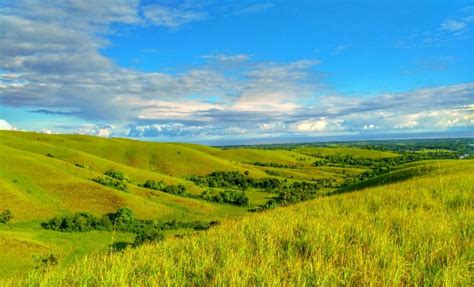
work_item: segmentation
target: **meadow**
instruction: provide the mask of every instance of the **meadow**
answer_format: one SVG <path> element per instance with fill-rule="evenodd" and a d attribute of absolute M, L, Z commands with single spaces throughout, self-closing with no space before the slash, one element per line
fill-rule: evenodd
<path fill-rule="evenodd" d="M 369 285 L 473 286 L 474 177 L 470 176 L 474 167 L 472 162 L 439 164 L 439 167 L 428 174 L 401 182 L 323 198 L 235 220 L 224 220 L 221 225 L 206 232 L 181 238 L 171 238 L 162 242 L 110 255 L 88 256 L 64 269 L 54 269 L 30 274 L 22 283 L 35 286 L 66 286 L 103 285 L 125 286 L 134 285 L 146 286 L 259 285 L 266 286 Z"/>
<path fill-rule="evenodd" d="M 268 147 L 230 147 L 222 148 L 180 143 L 156 143 L 73 135 L 49 135 L 34 133 L 0 131 L 0 213 L 8 211 L 8 221 L 0 226 L 0 285 L 66 286 L 103 285 L 307 285 L 473 285 L 473 252 L 474 162 L 468 157 L 457 159 L 473 149 L 470 140 L 408 143 L 335 143 L 319 146 L 311 144 Z M 117 225 L 110 215 L 124 207 L 133 211 L 136 221 L 128 225 Z M 55 230 L 44 228 L 44 222 L 61 218 Z M 146 243 L 140 246 L 132 246 L 140 234 Z"/>

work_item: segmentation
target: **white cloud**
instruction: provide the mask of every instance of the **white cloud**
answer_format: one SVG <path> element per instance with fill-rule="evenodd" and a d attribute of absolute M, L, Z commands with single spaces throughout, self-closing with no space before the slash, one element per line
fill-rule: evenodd
<path fill-rule="evenodd" d="M 444 30 L 452 32 L 457 31 L 464 29 L 467 25 L 465 22 L 453 20 L 446 20 L 441 24 L 441 28 Z"/>
<path fill-rule="evenodd" d="M 100 125 L 88 124 L 80 127 L 75 130 L 75 133 L 78 134 L 87 135 L 91 135 L 103 137 L 108 137 L 112 135 L 113 129 L 116 127 L 112 126 L 106 126 Z"/>
<path fill-rule="evenodd" d="M 188 7 L 183 6 L 179 7 L 172 7 L 161 5 L 155 4 L 147 5 L 142 8 L 145 18 L 151 22 L 155 25 L 162 26 L 170 28 L 176 28 L 192 22 L 202 21 L 207 19 L 208 15 L 204 12 L 199 10 Z"/>
<path fill-rule="evenodd" d="M 18 130 L 8 122 L 6 120 L 0 119 L 0 130 Z"/>
<path fill-rule="evenodd" d="M 242 62 L 246 61 L 250 59 L 250 56 L 245 54 L 231 54 L 233 55 L 219 53 L 217 54 L 211 54 L 202 56 L 202 58 L 209 60 L 217 61 L 222 62 Z"/>

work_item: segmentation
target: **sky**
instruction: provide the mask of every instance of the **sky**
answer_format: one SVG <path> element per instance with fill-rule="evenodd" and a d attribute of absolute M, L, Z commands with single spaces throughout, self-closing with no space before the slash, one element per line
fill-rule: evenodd
<path fill-rule="evenodd" d="M 407 1 L 370 0 L 273 1 L 187 0 L 142 1 L 96 0 L 90 1 L 0 0 L 0 129 L 34 131 L 48 133 L 72 133 L 111 137 L 124 137 L 144 140 L 202 142 L 217 144 L 231 141 L 235 143 L 313 140 L 343 137 L 347 139 L 376 138 L 388 135 L 408 137 L 426 134 L 474 136 L 474 6 L 472 1 Z"/>

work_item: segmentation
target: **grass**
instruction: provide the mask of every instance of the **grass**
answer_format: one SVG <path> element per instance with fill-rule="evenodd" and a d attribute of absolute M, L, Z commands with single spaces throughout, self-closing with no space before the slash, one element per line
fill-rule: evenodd
<path fill-rule="evenodd" d="M 52 254 L 58 258 L 60 263 L 57 267 L 61 268 L 73 262 L 78 258 L 86 255 L 109 250 L 109 246 L 112 237 L 110 232 L 101 232 L 93 231 L 86 234 L 78 233 L 62 233 L 40 229 L 37 227 L 28 227 L 16 228 L 0 227 L 0 248 L 2 252 L 0 255 L 0 277 L 19 277 L 24 276 L 31 270 L 36 267 L 34 257 L 40 257 Z M 115 235 L 115 242 L 133 242 L 133 234 L 119 233 Z"/>
<path fill-rule="evenodd" d="M 327 197 L 289 207 L 252 215 L 239 220 L 226 220 L 219 226 L 204 233 L 179 239 L 175 238 L 156 244 L 118 254 L 89 256 L 66 268 L 55 268 L 45 273 L 35 272 L 22 282 L 4 282 L 4 285 L 65 286 L 103 285 L 126 286 L 131 285 L 220 286 L 224 285 L 301 286 L 328 285 L 373 285 L 472 286 L 473 280 L 474 191 L 473 161 L 460 161 L 439 164 L 438 168 L 404 181 L 354 192 Z"/>
<path fill-rule="evenodd" d="M 290 181 L 301 180 L 333 179 L 340 184 L 346 177 L 362 173 L 365 169 L 346 167 L 313 167 L 318 155 L 344 154 L 369 159 L 398 156 L 394 153 L 343 147 L 295 149 L 291 151 L 242 148 L 225 150 L 193 144 L 140 142 L 122 139 L 110 139 L 73 135 L 48 135 L 33 133 L 0 131 L 0 211 L 10 209 L 14 217 L 10 224 L 0 226 L 0 277 L 6 279 L 0 285 L 37 285 L 41 286 L 70 285 L 367 285 L 376 282 L 381 285 L 471 285 L 474 256 L 472 251 L 473 219 L 473 160 L 451 160 L 416 162 L 394 168 L 391 173 L 358 185 L 363 191 L 336 195 L 293 206 L 262 213 L 248 213 L 246 208 L 183 197 L 138 187 L 148 179 L 185 185 L 189 193 L 200 194 L 204 189 L 185 179 L 190 175 L 206 175 L 214 171 L 248 171 L 250 176 L 256 178 L 272 176 Z M 55 216 L 66 215 L 79 211 L 87 211 L 95 215 L 101 215 L 124 206 L 132 208 L 139 218 L 166 221 L 219 220 L 222 224 L 203 233 L 187 230 L 170 231 L 165 242 L 117 254 L 107 254 L 112 234 L 108 232 L 62 233 L 42 229 L 39 223 Z M 111 169 L 123 171 L 130 179 L 126 193 L 91 181 Z M 58 257 L 60 264 L 46 273 L 34 273 L 24 279 L 34 266 L 33 256 L 44 256 L 52 253 Z M 249 189 L 250 206 L 263 204 L 275 194 Z M 256 166 L 256 162 L 298 166 L 297 168 Z M 119 234 L 116 240 L 126 242 L 133 240 L 131 234 Z M 328 187 L 323 194 L 330 194 L 335 191 Z M 175 233 L 183 234 L 180 239 L 174 237 Z"/>
<path fill-rule="evenodd" d="M 367 149 L 347 147 L 304 147 L 302 148 L 297 148 L 292 151 L 307 155 L 316 157 L 321 156 L 329 156 L 334 155 L 345 156 L 345 155 L 354 157 L 355 158 L 360 158 L 375 159 L 395 157 L 399 155 L 393 152 L 385 151 L 380 151 Z"/>

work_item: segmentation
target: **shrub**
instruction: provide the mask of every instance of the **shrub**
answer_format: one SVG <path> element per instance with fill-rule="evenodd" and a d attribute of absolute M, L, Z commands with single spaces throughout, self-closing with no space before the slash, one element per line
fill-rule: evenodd
<path fill-rule="evenodd" d="M 6 210 L 1 213 L 0 214 L 0 223 L 6 224 L 7 223 L 13 218 L 12 214 L 10 210 Z"/>
<path fill-rule="evenodd" d="M 108 177 L 99 177 L 92 180 L 94 181 L 105 186 L 106 186 L 119 190 L 123 191 L 127 191 L 127 183 L 129 179 L 128 178 L 123 172 L 116 170 L 110 169 L 112 170 L 107 170 L 104 174 Z"/>
<path fill-rule="evenodd" d="M 135 217 L 134 212 L 130 209 L 126 207 L 121 207 L 123 208 L 119 208 L 113 216 L 113 221 L 120 226 L 121 225 L 125 225 L 133 223 L 135 221 Z"/>
<path fill-rule="evenodd" d="M 108 177 L 97 177 L 99 178 L 93 179 L 93 181 L 103 185 L 106 186 L 122 191 L 127 191 L 127 185 L 126 181 L 123 181 Z"/>
<path fill-rule="evenodd" d="M 148 180 L 142 185 L 141 185 L 142 187 L 150 189 L 159 190 L 163 190 L 166 186 L 166 184 L 161 180 L 158 182 L 154 180 Z"/>
<path fill-rule="evenodd" d="M 135 239 L 133 245 L 135 247 L 137 247 L 145 243 L 150 243 L 160 241 L 164 239 L 164 234 L 163 236 L 162 232 L 155 228 L 149 228 L 147 229 L 143 229 L 136 233 Z"/>
<path fill-rule="evenodd" d="M 240 206 L 248 206 L 249 204 L 249 199 L 244 191 L 238 190 L 229 190 L 221 191 L 217 194 L 210 190 L 207 190 L 202 193 L 200 197 L 208 201 L 219 203 L 225 203 Z"/>
<path fill-rule="evenodd" d="M 39 269 L 45 272 L 52 267 L 57 265 L 58 264 L 58 260 L 56 256 L 53 254 L 48 254 L 50 255 L 42 256 L 33 256 L 35 269 Z"/>
<path fill-rule="evenodd" d="M 151 180 L 147 180 L 142 186 L 141 184 L 142 187 L 151 189 L 155 190 L 159 190 L 168 193 L 181 196 L 187 196 L 186 192 L 186 188 L 185 186 L 180 184 L 176 185 L 167 185 L 162 181 L 156 182 L 158 181 Z"/>
<path fill-rule="evenodd" d="M 107 170 L 104 174 L 114 179 L 121 181 L 127 181 L 129 180 L 127 176 L 122 172 L 117 170 L 111 169 L 112 170 Z"/>

